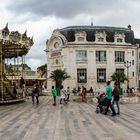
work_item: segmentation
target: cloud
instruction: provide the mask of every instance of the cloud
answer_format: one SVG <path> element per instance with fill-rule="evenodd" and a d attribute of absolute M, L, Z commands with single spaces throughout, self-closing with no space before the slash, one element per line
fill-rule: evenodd
<path fill-rule="evenodd" d="M 30 58 L 30 60 L 29 58 L 26 64 L 29 66 L 32 66 L 32 70 L 36 70 L 37 68 L 38 67 L 39 67 L 41 63 L 43 64 L 47 64 L 46 63 L 42 63 L 40 59 L 36 59 L 38 58 L 34 59 Z"/>
<path fill-rule="evenodd" d="M 31 37 L 34 36 L 34 44 L 29 52 L 26 57 L 26 61 L 35 71 L 36 67 L 37 67 L 46 63 L 46 55 L 44 51 L 45 47 L 46 40 L 50 37 L 54 29 L 74 25 L 90 25 L 91 21 L 91 18 L 93 18 L 93 24 L 96 26 L 106 26 L 127 27 L 130 23 L 135 34 L 137 38 L 140 38 L 140 27 L 139 22 L 140 4 L 140 0 L 114 0 L 116 1 L 110 0 L 40 0 L 42 1 L 36 0 L 3 0 L 0 5 L 0 18 L 2 19 L 0 25 L 3 28 L 8 21 L 10 30 L 17 30 L 23 34 L 27 28 L 27 35 Z"/>
<path fill-rule="evenodd" d="M 119 0 L 114 1 L 110 0 L 102 1 L 104 0 L 87 0 L 89 1 L 83 0 L 45 0 L 41 0 L 40 2 L 37 0 L 12 0 L 12 2 L 7 5 L 7 9 L 19 15 L 22 14 L 31 13 L 37 16 L 43 17 L 46 16 L 54 16 L 60 18 L 66 18 L 64 19 L 72 18 L 80 14 L 89 14 L 94 13 L 94 15 L 98 15 L 103 12 L 108 10 L 113 9 L 118 5 Z"/>

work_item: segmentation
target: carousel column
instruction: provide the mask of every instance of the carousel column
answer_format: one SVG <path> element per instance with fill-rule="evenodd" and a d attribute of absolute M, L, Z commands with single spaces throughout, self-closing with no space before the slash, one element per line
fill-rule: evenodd
<path fill-rule="evenodd" d="M 0 86 L 1 98 L 2 102 L 4 100 L 4 96 L 3 93 L 4 95 L 3 86 L 3 65 L 2 52 L 2 42 L 0 42 Z"/>
<path fill-rule="evenodd" d="M 26 74 L 25 69 L 25 54 L 23 57 L 23 68 L 24 70 L 23 71 L 24 79 L 26 79 Z M 26 80 L 25 81 L 25 86 L 26 84 Z"/>
<path fill-rule="evenodd" d="M 14 56 L 13 60 L 14 58 L 14 65 L 13 69 L 14 81 L 16 80 L 16 58 Z"/>
<path fill-rule="evenodd" d="M 22 70 L 21 75 L 23 78 L 23 56 L 21 56 L 22 66 Z"/>
<path fill-rule="evenodd" d="M 18 51 L 17 52 L 17 76 L 18 84 L 19 86 L 19 81 L 20 77 L 18 76 L 20 76 L 19 69 L 19 62 Z"/>

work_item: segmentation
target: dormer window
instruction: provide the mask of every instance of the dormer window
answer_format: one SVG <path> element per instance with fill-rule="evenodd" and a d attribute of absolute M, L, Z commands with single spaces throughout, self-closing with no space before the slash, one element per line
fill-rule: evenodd
<path fill-rule="evenodd" d="M 77 38 L 78 42 L 84 42 L 84 37 L 79 37 Z"/>
<path fill-rule="evenodd" d="M 6 31 L 2 31 L 2 33 L 3 37 L 9 36 L 7 35 L 10 34 Z"/>
<path fill-rule="evenodd" d="M 98 42 L 105 42 L 106 40 L 106 33 L 104 32 L 96 32 L 95 35 L 95 41 Z"/>
<path fill-rule="evenodd" d="M 98 38 L 98 42 L 104 42 L 104 38 L 100 37 Z"/>
<path fill-rule="evenodd" d="M 115 43 L 125 43 L 125 37 L 124 33 L 118 33 L 116 32 L 114 36 Z"/>
<path fill-rule="evenodd" d="M 82 31 L 83 32 L 76 32 L 75 35 L 76 40 L 74 41 L 79 42 L 85 42 L 86 40 L 86 32 Z"/>
<path fill-rule="evenodd" d="M 122 43 L 123 41 L 123 39 L 121 38 L 117 38 L 117 42 Z"/>

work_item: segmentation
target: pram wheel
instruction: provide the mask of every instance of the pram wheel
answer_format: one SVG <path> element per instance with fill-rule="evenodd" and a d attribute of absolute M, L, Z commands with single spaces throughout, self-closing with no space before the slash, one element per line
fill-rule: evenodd
<path fill-rule="evenodd" d="M 99 113 L 100 111 L 100 109 L 97 105 L 96 111 L 94 112 Z"/>

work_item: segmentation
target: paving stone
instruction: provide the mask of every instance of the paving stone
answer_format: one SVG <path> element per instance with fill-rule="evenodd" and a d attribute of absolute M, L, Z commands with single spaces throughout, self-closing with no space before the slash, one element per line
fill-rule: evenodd
<path fill-rule="evenodd" d="M 52 103 L 53 103 L 52 96 L 39 97 L 40 101 L 40 105 L 33 105 L 31 99 L 19 104 L 15 104 L 6 106 L 0 106 L 0 140 L 133 140 L 138 140 L 140 137 L 140 103 L 134 104 L 124 104 L 120 106 L 121 110 L 121 115 L 113 117 L 110 116 L 110 114 L 106 115 L 100 114 L 95 114 L 96 105 L 98 104 L 92 103 L 83 103 L 79 101 L 79 96 L 72 96 L 70 101 L 67 105 L 63 104 L 59 105 L 59 101 L 57 98 L 57 106 L 53 106 Z"/>

